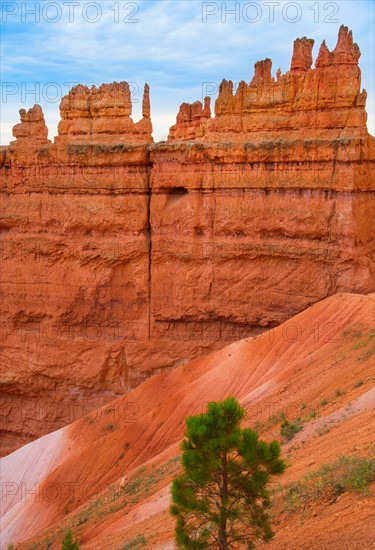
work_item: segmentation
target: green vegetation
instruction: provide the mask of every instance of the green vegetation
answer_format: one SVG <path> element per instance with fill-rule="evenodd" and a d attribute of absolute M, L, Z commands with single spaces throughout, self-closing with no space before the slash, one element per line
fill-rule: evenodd
<path fill-rule="evenodd" d="M 351 326 L 346 329 L 342 332 L 342 336 L 346 338 L 347 337 L 348 337 L 353 340 L 354 339 L 356 339 L 361 338 L 365 329 L 364 325 L 362 323 L 356 322 Z"/>
<path fill-rule="evenodd" d="M 277 424 L 281 421 L 285 419 L 285 413 L 286 412 L 282 411 L 277 414 L 271 415 L 268 419 L 267 424 L 267 428 L 273 427 L 273 426 Z"/>
<path fill-rule="evenodd" d="M 302 481 L 294 482 L 284 488 L 283 500 L 285 510 L 292 513 L 302 507 L 305 508 L 317 501 L 321 501 L 325 496 L 331 500 L 335 500 L 342 493 L 351 491 L 366 494 L 368 485 L 375 480 L 375 462 L 374 457 L 349 457 L 341 456 L 333 463 L 324 465 L 318 470 L 305 476 Z"/>
<path fill-rule="evenodd" d="M 342 336 L 350 338 L 354 343 L 352 347 L 354 351 L 360 350 L 365 351 L 355 358 L 358 362 L 362 362 L 366 360 L 370 357 L 375 354 L 375 331 L 373 328 L 366 330 L 364 326 L 359 323 L 357 323 L 342 332 Z"/>
<path fill-rule="evenodd" d="M 321 406 L 324 407 L 328 404 L 328 401 L 326 399 L 322 399 L 320 403 Z"/>
<path fill-rule="evenodd" d="M 73 536 L 72 535 L 71 530 L 68 530 L 63 541 L 62 542 L 62 550 L 79 550 L 79 546 L 77 540 L 73 540 Z"/>
<path fill-rule="evenodd" d="M 271 475 L 281 474 L 285 468 L 285 464 L 280 458 L 280 445 L 276 440 L 269 443 L 259 440 L 257 432 L 249 429 L 241 429 L 240 424 L 246 414 L 244 410 L 234 398 L 228 398 L 220 403 L 212 402 L 208 404 L 208 412 L 186 418 L 187 428 L 182 446 L 183 453 L 182 457 L 183 473 L 173 480 L 171 514 L 176 517 L 176 540 L 179 547 L 196 549 L 211 548 L 228 549 L 239 543 L 245 543 L 248 549 L 254 548 L 254 541 L 268 540 L 273 536 L 266 511 L 271 504 L 268 487 Z"/>
<path fill-rule="evenodd" d="M 119 550 L 138 550 L 144 547 L 147 543 L 147 539 L 142 535 L 139 535 L 133 539 L 120 548 Z"/>
<path fill-rule="evenodd" d="M 295 435 L 297 433 L 303 429 L 302 424 L 300 419 L 296 419 L 298 420 L 294 422 L 289 422 L 288 420 L 284 420 L 282 424 L 281 423 L 280 432 L 282 436 L 282 437 L 288 441 L 292 439 Z"/>
<path fill-rule="evenodd" d="M 337 397 L 339 397 L 344 395 L 345 393 L 342 389 L 338 388 L 335 391 L 336 398 Z"/>

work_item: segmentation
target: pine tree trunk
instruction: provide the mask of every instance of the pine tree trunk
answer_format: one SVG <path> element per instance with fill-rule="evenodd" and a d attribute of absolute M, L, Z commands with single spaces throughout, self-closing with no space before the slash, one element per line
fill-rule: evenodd
<path fill-rule="evenodd" d="M 219 533 L 219 538 L 220 550 L 230 550 L 227 542 L 227 510 L 228 488 L 228 481 L 227 460 L 227 456 L 225 453 L 223 460 L 223 480 L 221 494 L 221 505 Z"/>

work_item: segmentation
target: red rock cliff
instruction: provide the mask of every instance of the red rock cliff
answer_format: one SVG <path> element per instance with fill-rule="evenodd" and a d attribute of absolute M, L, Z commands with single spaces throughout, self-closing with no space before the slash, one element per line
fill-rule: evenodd
<path fill-rule="evenodd" d="M 371 236 L 374 218 L 373 185 L 374 140 L 366 130 L 365 92 L 360 89 L 359 51 L 346 27 L 340 28 L 338 45 L 332 53 L 322 44 L 314 70 L 312 66 L 312 39 L 296 40 L 290 72 L 272 77 L 270 59 L 258 62 L 251 83 L 242 82 L 235 92 L 231 82 L 223 81 L 212 118 L 210 101 L 182 105 L 168 142 L 152 145 L 149 90 L 145 85 L 142 120 L 132 121 L 130 92 L 127 83 L 103 85 L 98 88 L 75 87 L 62 101 L 59 134 L 51 144 L 40 107 L 21 112 L 21 123 L 14 128 L 15 141 L 1 151 L 2 195 L 2 337 L 2 429 L 3 452 L 67 423 L 134 387 L 147 377 L 246 336 L 278 324 L 317 301 L 336 292 L 368 292 L 374 289 Z"/>
<path fill-rule="evenodd" d="M 149 87 L 145 86 L 142 120 L 136 123 L 131 119 L 131 100 L 128 83 L 123 83 L 90 88 L 77 86 L 62 100 L 59 133 L 53 144 L 47 140 L 47 130 L 41 108 L 36 106 L 28 112 L 21 111 L 21 124 L 14 126 L 15 141 L 2 152 L 2 261 L 1 288 L 3 303 L 1 312 L 2 420 L 3 450 L 8 450 L 41 434 L 72 421 L 94 407 L 112 399 L 143 379 L 142 368 L 152 371 L 145 359 L 147 353 L 143 344 L 149 337 L 149 181 L 150 163 L 148 146 L 153 143 L 150 114 Z"/>
<path fill-rule="evenodd" d="M 152 171 L 151 175 L 152 285 L 151 301 L 155 330 L 167 330 L 172 317 L 176 326 L 190 327 L 190 335 L 202 323 L 225 334 L 233 326 L 250 334 L 258 327 L 273 326 L 328 295 L 339 292 L 371 292 L 374 288 L 374 273 L 372 232 L 374 224 L 374 139 L 367 131 L 365 106 L 366 92 L 360 88 L 359 49 L 346 27 L 341 27 L 336 48 L 330 53 L 323 42 L 314 69 L 312 55 L 313 40 L 304 38 L 295 41 L 290 71 L 283 75 L 278 71 L 275 79 L 272 75 L 270 58 L 255 64 L 255 73 L 250 83 L 241 82 L 235 92 L 232 81 L 223 80 L 216 103 L 214 117 L 202 116 L 202 104 L 183 104 L 169 135 L 169 140 L 151 147 Z M 175 276 L 168 282 L 169 304 L 160 288 L 171 270 Z"/>

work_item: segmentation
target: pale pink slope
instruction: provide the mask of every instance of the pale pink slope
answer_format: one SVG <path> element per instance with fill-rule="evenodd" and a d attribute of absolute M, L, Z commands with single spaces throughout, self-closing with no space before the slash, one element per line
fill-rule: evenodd
<path fill-rule="evenodd" d="M 38 526 L 37 514 L 45 515 L 42 509 L 38 507 L 38 512 L 35 508 L 35 503 L 39 500 L 43 501 L 55 498 L 54 488 L 50 486 L 43 491 L 41 487 L 41 481 L 53 471 L 56 466 L 64 460 L 67 440 L 66 435 L 66 427 L 40 438 L 33 442 L 28 444 L 0 460 L 1 502 L 0 533 L 0 549 L 7 548 L 8 544 L 18 541 L 21 536 L 25 536 L 29 533 L 33 533 Z"/>

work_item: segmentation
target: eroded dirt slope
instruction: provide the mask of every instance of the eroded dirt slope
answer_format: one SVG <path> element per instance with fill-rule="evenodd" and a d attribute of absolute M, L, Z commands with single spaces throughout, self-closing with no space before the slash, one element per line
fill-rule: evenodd
<path fill-rule="evenodd" d="M 207 402 L 235 395 L 248 411 L 246 423 L 258 429 L 264 438 L 280 438 L 281 412 L 288 419 L 302 418 L 303 428 L 290 443 L 283 444 L 283 452 L 290 465 L 280 482 L 283 486 L 343 456 L 367 456 L 373 451 L 374 365 L 374 296 L 338 294 L 314 305 L 277 328 L 254 339 L 244 339 L 208 356 L 146 381 L 127 396 L 113 402 L 73 424 L 25 446 L 1 461 L 2 486 L 7 486 L 7 510 L 3 518 L 1 548 L 12 542 L 18 548 L 60 548 L 62 538 L 69 527 L 77 537 L 83 550 L 120 549 L 128 542 L 137 540 L 140 548 L 173 549 L 173 522 L 168 513 L 170 481 L 179 469 L 178 454 L 186 416 L 204 410 Z M 373 492 L 372 488 L 366 497 L 347 492 L 330 505 L 323 499 L 301 513 L 286 513 L 281 505 L 276 505 L 274 523 L 276 537 L 269 548 L 315 549 L 371 548 L 373 533 L 371 518 L 373 510 Z M 22 498 L 21 489 L 36 488 L 38 493 Z M 129 479 L 124 491 L 119 490 L 119 484 L 125 472 Z"/>

